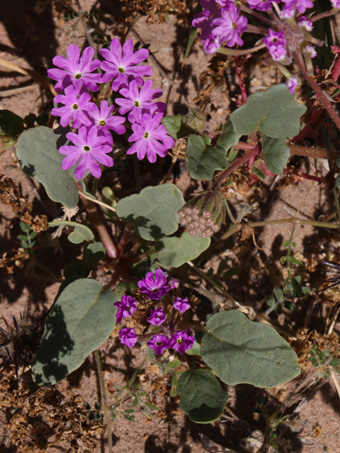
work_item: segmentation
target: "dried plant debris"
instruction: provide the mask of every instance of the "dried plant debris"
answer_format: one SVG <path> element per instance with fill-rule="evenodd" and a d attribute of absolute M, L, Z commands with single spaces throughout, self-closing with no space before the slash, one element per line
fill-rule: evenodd
<path fill-rule="evenodd" d="M 123 3 L 122 10 L 125 15 L 125 20 L 128 22 L 133 20 L 138 14 L 147 16 L 147 23 L 162 23 L 166 21 L 167 17 L 167 13 L 173 13 L 177 15 L 179 23 L 183 22 L 184 18 L 190 14 L 190 10 L 187 5 L 187 1 L 173 0 L 120 0 Z"/>
<path fill-rule="evenodd" d="M 53 446 L 57 446 L 59 451 L 70 452 L 93 452 L 104 431 L 104 427 L 100 421 L 90 419 L 89 412 L 85 407 L 85 403 L 81 396 L 71 393 L 65 395 L 55 388 L 39 388 L 33 391 L 26 383 L 19 382 L 10 377 L 3 377 L 0 382 L 0 418 L 4 427 L 0 446 L 7 449 L 16 447 L 16 451 L 33 453 L 38 452 L 49 452 Z"/>
<path fill-rule="evenodd" d="M 14 366 L 16 375 L 18 379 L 19 367 L 26 367 L 31 365 L 34 354 L 37 350 L 42 333 L 42 325 L 40 322 L 30 323 L 24 311 L 19 317 L 11 316 L 11 321 L 8 321 L 6 318 L 2 317 L 5 326 L 0 328 L 0 370 L 10 369 Z"/>

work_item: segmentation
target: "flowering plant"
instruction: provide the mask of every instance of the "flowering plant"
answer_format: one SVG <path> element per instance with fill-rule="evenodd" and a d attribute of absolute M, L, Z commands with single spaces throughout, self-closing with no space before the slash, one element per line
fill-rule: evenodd
<path fill-rule="evenodd" d="M 340 130 L 340 118 L 335 105 L 340 102 L 340 50 L 317 29 L 319 21 L 329 21 L 338 11 L 340 2 L 333 0 L 320 13 L 312 0 L 200 0 L 200 11 L 188 9 L 185 23 L 193 26 L 184 54 L 182 70 L 176 61 L 174 80 L 158 60 L 156 47 L 135 42 L 120 30 L 97 48 L 92 38 L 82 47 L 70 43 L 64 55 L 54 56 L 47 74 L 56 86 L 42 78 L 53 94 L 50 115 L 22 118 L 7 110 L 0 110 L 0 133 L 4 143 L 16 144 L 17 157 L 24 172 L 46 189 L 46 215 L 33 217 L 34 205 L 21 196 L 14 182 L 0 174 L 1 201 L 22 214 L 16 254 L 3 256 L 0 266 L 12 274 L 14 266 L 28 260 L 41 272 L 46 266 L 38 261 L 41 251 L 58 242 L 58 252 L 65 244 L 64 232 L 73 249 L 66 247 L 68 262 L 57 281 L 62 280 L 54 302 L 42 319 L 45 327 L 34 353 L 21 353 L 20 358 L 31 357 L 33 381 L 39 385 L 54 385 L 80 367 L 90 353 L 94 353 L 100 379 L 106 423 L 110 428 L 112 413 L 127 400 L 118 398 L 117 408 L 108 405 L 99 349 L 111 341 L 112 350 L 138 357 L 145 353 L 144 365 L 150 360 L 171 377 L 171 396 L 180 396 L 180 408 L 195 423 L 210 423 L 222 417 L 231 385 L 244 384 L 270 389 L 296 378 L 305 364 L 307 351 L 301 360 L 299 321 L 289 318 L 295 305 L 308 310 L 309 285 L 307 272 L 303 272 L 303 258 L 294 256 L 294 231 L 300 225 L 337 231 L 340 227 L 340 209 L 337 191 L 340 187 L 340 153 L 331 147 L 334 127 Z M 338 219 L 327 211 L 315 220 L 300 215 L 300 204 L 292 218 L 267 219 L 274 187 L 299 189 L 298 201 L 306 180 L 323 188 L 320 197 L 334 196 Z M 291 223 L 291 236 L 283 242 L 277 266 L 282 289 L 275 286 L 261 268 L 275 261 L 275 247 L 268 245 L 256 229 Z M 180 98 L 185 99 L 185 83 L 194 83 L 198 92 L 186 114 L 171 114 L 181 107 L 172 97 L 178 77 L 183 77 Z M 27 330 L 13 321 L 9 335 L 0 327 L 0 345 L 8 352 L 8 344 Z M 198 78 L 185 69 L 186 60 L 197 56 L 210 61 Z M 254 69 L 258 64 L 264 74 L 273 70 L 274 77 L 255 85 Z M 312 168 L 316 158 L 333 162 L 329 170 Z M 153 77 L 157 69 L 161 73 L 164 92 Z M 139 393 L 133 400 L 132 409 L 142 400 Z M 313 165 L 300 160 L 300 156 L 313 158 Z M 280 313 L 289 327 L 274 317 Z M 321 369 L 328 372 L 330 361 Z M 136 380 L 141 367 L 133 373 Z M 271 437 L 266 431 L 264 443 Z"/>

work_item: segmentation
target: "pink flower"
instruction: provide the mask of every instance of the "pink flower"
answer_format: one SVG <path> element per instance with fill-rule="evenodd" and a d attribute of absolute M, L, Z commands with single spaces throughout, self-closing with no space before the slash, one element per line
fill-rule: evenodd
<path fill-rule="evenodd" d="M 85 48 L 80 58 L 80 50 L 74 43 L 67 48 L 68 59 L 61 56 L 54 57 L 52 61 L 54 65 L 62 69 L 56 69 L 54 68 L 47 71 L 49 77 L 59 82 L 55 86 L 56 91 L 60 92 L 72 83 L 78 91 L 81 87 L 85 87 L 92 91 L 96 91 L 99 89 L 97 84 L 101 82 L 102 76 L 98 73 L 93 73 L 100 65 L 100 60 L 92 60 L 94 55 L 94 49 L 90 47 Z"/>
<path fill-rule="evenodd" d="M 136 123 L 132 124 L 133 133 L 128 140 L 130 142 L 135 142 L 127 152 L 127 154 L 132 154 L 136 153 L 139 160 L 143 160 L 146 156 L 150 163 L 154 163 L 157 160 L 157 155 L 163 158 L 168 154 L 168 150 L 174 146 L 175 142 L 168 134 L 164 126 L 160 123 L 163 116 L 162 113 L 156 113 L 155 115 L 143 114 L 140 123 Z"/>
<path fill-rule="evenodd" d="M 243 41 L 240 36 L 244 32 L 246 31 L 248 22 L 246 17 L 240 15 L 240 8 L 236 8 L 236 6 L 232 3 L 226 8 L 222 8 L 220 12 L 221 14 L 221 18 L 214 19 L 213 23 L 214 27 L 212 31 L 212 34 L 219 37 L 221 43 L 225 43 L 227 47 L 232 47 L 236 45 L 243 45 Z"/>
<path fill-rule="evenodd" d="M 147 273 L 144 279 L 140 280 L 137 284 L 140 289 L 140 291 L 148 297 L 153 300 L 160 300 L 163 296 L 169 292 L 170 288 L 167 283 L 168 274 L 164 273 L 161 269 L 156 269 L 155 273 L 151 272 Z"/>
<path fill-rule="evenodd" d="M 173 305 L 173 307 L 181 313 L 183 313 L 189 309 L 190 307 L 190 305 L 187 298 L 183 298 L 177 297 Z"/>
<path fill-rule="evenodd" d="M 195 341 L 195 339 L 193 335 L 193 333 L 190 329 L 187 331 L 180 331 L 175 334 L 171 335 L 170 341 L 168 346 L 170 349 L 174 349 L 176 350 L 181 354 L 185 353 L 184 352 L 192 347 Z"/>
<path fill-rule="evenodd" d="M 113 116 L 112 114 L 114 109 L 113 105 L 109 106 L 106 100 L 103 100 L 100 105 L 99 109 L 95 103 L 91 103 L 90 107 L 88 110 L 88 116 L 92 121 L 94 125 L 98 128 L 99 135 L 104 135 L 107 140 L 108 144 L 113 145 L 113 141 L 110 129 L 120 135 L 126 133 L 126 128 L 122 125 L 125 121 L 125 118 L 120 116 Z"/>
<path fill-rule="evenodd" d="M 162 94 L 162 90 L 158 89 L 152 89 L 153 82 L 151 80 L 147 80 L 139 90 L 136 80 L 130 81 L 129 88 L 124 88 L 120 90 L 120 94 L 125 98 L 117 98 L 116 103 L 121 106 L 119 110 L 119 114 L 123 115 L 129 112 L 128 119 L 131 123 L 140 122 L 143 113 L 153 113 L 157 111 L 164 112 L 166 105 L 161 102 L 151 102 L 156 98 L 160 97 Z"/>
<path fill-rule="evenodd" d="M 298 85 L 298 81 L 297 77 L 293 76 L 286 80 L 286 86 L 288 87 L 291 94 L 294 94 L 295 90 Z"/>
<path fill-rule="evenodd" d="M 88 170 L 93 176 L 99 178 L 101 175 L 100 163 L 109 167 L 113 167 L 113 159 L 106 155 L 112 151 L 112 147 L 106 144 L 106 138 L 102 136 L 98 136 L 98 130 L 94 125 L 89 128 L 83 126 L 78 130 L 78 134 L 71 132 L 66 135 L 67 139 L 71 141 L 74 145 L 64 145 L 59 148 L 60 153 L 67 156 L 62 160 L 62 169 L 65 170 L 70 169 L 74 164 L 78 163 L 74 173 L 75 177 L 79 180 L 83 178 Z"/>
<path fill-rule="evenodd" d="M 149 52 L 147 49 L 141 49 L 134 52 L 133 47 L 133 43 L 131 39 L 127 40 L 122 47 L 118 38 L 114 38 L 111 43 L 110 50 L 101 48 L 100 53 L 105 59 L 101 64 L 101 68 L 105 73 L 103 76 L 103 82 L 108 82 L 113 80 L 112 89 L 116 91 L 123 87 L 127 87 L 131 80 L 135 80 L 138 85 L 143 85 L 144 82 L 142 78 L 151 76 L 153 72 L 151 66 L 136 66 L 141 62 L 148 58 Z"/>
<path fill-rule="evenodd" d="M 161 354 L 167 349 L 169 345 L 169 340 L 167 336 L 161 335 L 157 335 L 153 336 L 147 343 L 148 346 L 154 350 L 157 355 Z"/>
<path fill-rule="evenodd" d="M 83 125 L 89 126 L 91 123 L 85 112 L 89 109 L 91 104 L 90 102 L 91 96 L 87 92 L 81 91 L 82 94 L 80 94 L 78 89 L 77 91 L 74 86 L 71 85 L 65 88 L 65 95 L 59 94 L 54 98 L 54 104 L 64 104 L 64 107 L 57 107 L 52 109 L 51 112 L 52 115 L 60 117 L 60 125 L 66 128 L 72 119 L 73 121 L 72 127 L 77 128 Z"/>
<path fill-rule="evenodd" d="M 279 61 L 284 59 L 287 54 L 286 45 L 286 41 L 284 37 L 284 31 L 276 32 L 269 28 L 269 33 L 267 37 L 262 39 L 263 43 L 265 43 L 267 47 L 270 54 L 275 61 Z"/>
<path fill-rule="evenodd" d="M 136 311 L 137 307 L 137 301 L 132 297 L 127 295 L 123 295 L 121 301 L 119 301 L 113 304 L 118 308 L 118 310 L 116 316 L 116 321 L 120 323 L 122 319 L 130 316 Z"/>
<path fill-rule="evenodd" d="M 123 344 L 129 348 L 133 347 L 136 343 L 138 339 L 138 337 L 134 329 L 130 328 L 124 328 L 120 330 L 119 335 L 120 339 L 122 343 Z"/>
<path fill-rule="evenodd" d="M 166 316 L 164 312 L 161 307 L 158 307 L 154 310 L 150 309 L 150 315 L 148 319 L 147 317 L 147 321 L 151 324 L 157 326 L 161 325 L 166 319 Z"/>
<path fill-rule="evenodd" d="M 281 1 L 279 0 L 248 0 L 248 4 L 251 9 L 256 9 L 262 11 L 267 11 L 272 7 L 272 3 L 278 3 Z"/>

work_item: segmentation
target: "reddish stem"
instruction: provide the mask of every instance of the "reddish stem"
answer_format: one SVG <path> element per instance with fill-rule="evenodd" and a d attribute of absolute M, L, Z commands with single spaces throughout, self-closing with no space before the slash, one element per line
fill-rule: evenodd
<path fill-rule="evenodd" d="M 338 79 L 340 74 L 340 60 L 339 55 L 337 55 L 337 59 L 332 71 L 331 75 L 333 80 L 334 80 L 336 83 Z"/>
<path fill-rule="evenodd" d="M 313 89 L 318 99 L 329 115 L 333 120 L 340 131 L 340 118 L 333 107 L 331 103 L 323 91 L 318 84 L 314 79 L 312 75 L 307 72 L 301 53 L 298 51 L 293 51 L 292 54 L 295 61 L 299 67 L 305 78 L 310 85 Z"/>
<path fill-rule="evenodd" d="M 117 250 L 111 238 L 108 233 L 101 217 L 99 214 L 95 204 L 91 201 L 84 197 L 80 197 L 89 216 L 90 220 L 92 224 L 96 229 L 101 240 L 105 248 L 107 254 L 109 258 L 117 258 Z M 81 189 L 79 185 L 79 191 Z"/>
<path fill-rule="evenodd" d="M 340 158 L 340 152 L 332 151 L 326 150 L 328 149 L 317 148 L 305 147 L 303 146 L 289 145 L 291 155 L 296 155 L 310 157 L 314 158 L 318 158 L 330 160 L 335 160 Z"/>
<path fill-rule="evenodd" d="M 296 143 L 303 141 L 308 135 L 312 129 L 315 123 L 316 124 L 320 117 L 323 111 L 321 108 L 314 108 L 313 112 L 311 117 L 307 123 L 299 133 L 299 134 L 295 136 L 292 140 L 295 144 Z"/>
<path fill-rule="evenodd" d="M 256 147 L 235 161 L 225 170 L 224 170 L 218 178 L 213 185 L 212 190 L 215 190 L 222 185 L 226 178 L 234 171 L 242 165 L 247 162 L 252 158 L 257 156 L 260 153 L 258 145 Z"/>
<path fill-rule="evenodd" d="M 236 56 L 234 57 L 235 61 L 236 73 L 237 75 L 240 88 L 243 100 L 243 103 L 245 103 L 247 99 L 247 93 L 244 85 L 242 79 L 242 67 L 239 66 L 240 61 L 239 56 Z"/>

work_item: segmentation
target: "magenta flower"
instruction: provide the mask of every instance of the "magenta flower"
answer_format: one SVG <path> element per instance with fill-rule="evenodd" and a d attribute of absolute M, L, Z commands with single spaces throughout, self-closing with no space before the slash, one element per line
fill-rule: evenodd
<path fill-rule="evenodd" d="M 163 158 L 168 154 L 168 150 L 174 146 L 175 142 L 172 137 L 169 136 L 167 131 L 164 126 L 165 125 L 160 124 L 163 116 L 161 112 L 154 115 L 144 114 L 140 122 L 132 124 L 133 133 L 128 140 L 130 142 L 135 142 L 127 152 L 127 154 L 132 154 L 136 153 L 139 160 L 141 160 L 146 157 L 153 164 L 157 159 L 157 155 Z"/>
<path fill-rule="evenodd" d="M 195 341 L 195 339 L 193 335 L 193 333 L 190 329 L 187 331 L 180 331 L 175 334 L 172 334 L 170 340 L 168 347 L 171 349 L 175 349 L 176 350 L 181 354 L 185 353 L 184 352 L 192 347 Z"/>
<path fill-rule="evenodd" d="M 147 343 L 148 346 L 154 350 L 157 355 L 161 354 L 168 348 L 169 344 L 169 340 L 166 336 L 158 334 L 158 335 L 153 336 Z"/>
<path fill-rule="evenodd" d="M 247 30 L 247 24 L 248 22 L 245 16 L 240 15 L 240 8 L 237 8 L 232 2 L 228 8 L 221 8 L 221 17 L 213 20 L 214 29 L 212 30 L 212 34 L 219 37 L 221 43 L 225 43 L 227 47 L 232 47 L 236 45 L 243 45 L 243 41 L 240 36 L 244 32 Z"/>
<path fill-rule="evenodd" d="M 124 328 L 120 330 L 119 335 L 120 339 L 122 343 L 123 344 L 129 348 L 133 347 L 136 343 L 138 339 L 138 337 L 134 329 L 130 328 Z"/>
<path fill-rule="evenodd" d="M 56 91 L 59 92 L 63 91 L 66 87 L 72 84 L 78 89 L 79 89 L 83 86 L 92 91 L 96 91 L 99 89 L 97 84 L 102 81 L 102 76 L 98 73 L 93 73 L 100 65 L 100 60 L 92 60 L 94 55 L 94 49 L 90 47 L 85 48 L 80 58 L 80 50 L 74 43 L 67 48 L 68 59 L 61 56 L 54 57 L 52 61 L 54 65 L 62 69 L 56 69 L 54 68 L 47 71 L 49 77 L 59 82 L 55 86 Z"/>
<path fill-rule="evenodd" d="M 150 315 L 148 319 L 147 317 L 147 321 L 151 324 L 157 326 L 161 325 L 166 319 L 166 316 L 164 312 L 161 307 L 158 307 L 154 310 L 150 309 Z"/>
<path fill-rule="evenodd" d="M 99 134 L 105 136 L 107 140 L 108 144 L 113 145 L 113 141 L 112 136 L 109 130 L 113 130 L 115 132 L 120 135 L 126 133 L 126 128 L 122 125 L 125 121 L 125 118 L 120 116 L 113 116 L 112 113 L 114 109 L 113 105 L 109 106 L 106 100 L 103 100 L 100 105 L 100 110 L 95 103 L 91 103 L 90 107 L 88 110 L 88 117 L 92 120 L 94 125 L 98 128 Z"/>
<path fill-rule="evenodd" d="M 137 284 L 140 289 L 140 292 L 144 293 L 149 298 L 153 300 L 160 300 L 164 295 L 168 293 L 170 289 L 167 284 L 167 280 L 168 274 L 164 273 L 161 269 L 156 269 L 155 273 L 149 272 L 146 275 L 144 279 L 140 280 Z"/>
<path fill-rule="evenodd" d="M 315 58 L 317 55 L 317 53 L 314 47 L 310 45 L 307 45 L 303 50 L 303 54 L 305 55 L 309 55 L 310 57 L 311 58 Z"/>
<path fill-rule="evenodd" d="M 62 169 L 65 170 L 69 169 L 78 162 L 77 168 L 75 170 L 74 175 L 79 180 L 83 178 L 87 170 L 94 176 L 98 178 L 102 175 L 99 163 L 109 167 L 113 167 L 113 159 L 106 154 L 112 151 L 112 147 L 106 144 L 106 138 L 98 135 L 98 131 L 96 127 L 92 126 L 89 128 L 82 126 L 78 131 L 78 135 L 72 131 L 65 135 L 74 145 L 65 145 L 60 147 L 58 151 L 62 154 L 67 156 L 62 160 Z"/>
<path fill-rule="evenodd" d="M 269 28 L 269 33 L 267 37 L 262 39 L 263 42 L 267 47 L 270 54 L 275 61 L 279 61 L 284 59 L 287 54 L 286 45 L 286 41 L 284 37 L 284 31 L 276 32 Z"/>
<path fill-rule="evenodd" d="M 119 113 L 123 115 L 129 112 L 128 119 L 131 123 L 140 122 L 143 114 L 145 113 L 164 112 L 166 106 L 165 103 L 159 102 L 151 102 L 156 98 L 160 97 L 162 94 L 162 90 L 158 89 L 152 90 L 153 80 L 147 80 L 139 90 L 136 80 L 130 81 L 129 88 L 124 88 L 119 91 L 124 98 L 120 98 L 116 99 L 116 103 L 121 106 L 119 109 Z"/>
<path fill-rule="evenodd" d="M 123 44 L 123 49 L 118 38 L 114 38 L 111 43 L 110 50 L 101 48 L 100 53 L 106 61 L 101 62 L 101 68 L 105 73 L 102 80 L 104 83 L 113 80 L 112 87 L 113 91 L 118 91 L 120 88 L 127 87 L 131 80 L 135 80 L 139 86 L 144 84 L 142 77 L 150 77 L 153 73 L 153 72 L 151 67 L 142 65 L 138 66 L 137 65 L 148 58 L 149 54 L 148 49 L 141 49 L 134 52 L 133 47 L 133 43 L 131 39 L 129 39 Z"/>
<path fill-rule="evenodd" d="M 173 307 L 181 313 L 183 313 L 189 309 L 190 307 L 190 305 L 187 298 L 183 298 L 177 297 L 173 305 Z"/>
<path fill-rule="evenodd" d="M 172 278 L 171 278 L 168 283 L 170 288 L 171 289 L 175 289 L 179 288 L 179 280 Z"/>
<path fill-rule="evenodd" d="M 295 13 L 295 9 L 297 9 L 298 10 L 300 14 L 302 14 L 307 10 L 305 9 L 312 8 L 314 3 L 310 0 L 282 0 L 285 4 L 285 6 L 282 11 L 284 17 L 292 17 Z"/>
<path fill-rule="evenodd" d="M 340 0 L 330 0 L 333 7 L 336 8 L 340 9 Z"/>
<path fill-rule="evenodd" d="M 304 16 L 302 16 L 298 18 L 298 24 L 303 27 L 308 31 L 311 32 L 313 28 L 313 22 L 309 20 Z"/>
<path fill-rule="evenodd" d="M 220 10 L 217 6 L 215 2 L 210 0 L 200 0 L 203 11 L 195 15 L 191 25 L 195 27 L 201 29 L 201 38 L 203 46 L 204 51 L 208 53 L 213 53 L 217 51 L 221 45 L 221 41 L 219 37 L 212 34 L 213 28 L 214 28 L 213 21 L 215 18 L 220 17 Z M 229 6 L 230 2 L 228 1 L 225 6 Z"/>
<path fill-rule="evenodd" d="M 247 0 L 248 4 L 251 9 L 254 9 L 262 11 L 267 11 L 272 7 L 272 3 L 278 3 L 281 1 L 279 0 Z"/>
<path fill-rule="evenodd" d="M 137 307 L 137 302 L 133 297 L 129 296 L 123 295 L 121 301 L 114 303 L 114 306 L 118 307 L 118 310 L 116 316 L 116 321 L 120 323 L 122 319 L 130 316 L 136 311 Z"/>
<path fill-rule="evenodd" d="M 79 96 L 79 91 L 73 86 L 71 85 L 65 88 L 65 95 L 59 94 L 54 98 L 54 103 L 58 104 L 64 104 L 64 107 L 57 107 L 52 109 L 51 112 L 52 115 L 60 117 L 60 123 L 63 127 L 67 127 L 71 120 L 74 120 L 72 125 L 74 128 L 78 128 L 83 125 L 87 126 L 91 125 L 91 122 L 85 113 L 89 109 L 91 104 L 90 102 L 91 96 L 86 92 L 80 90 L 81 94 Z"/>
<path fill-rule="evenodd" d="M 291 94 L 294 94 L 295 90 L 296 89 L 298 85 L 298 81 L 297 77 L 293 76 L 286 80 L 286 86 L 288 87 Z"/>

